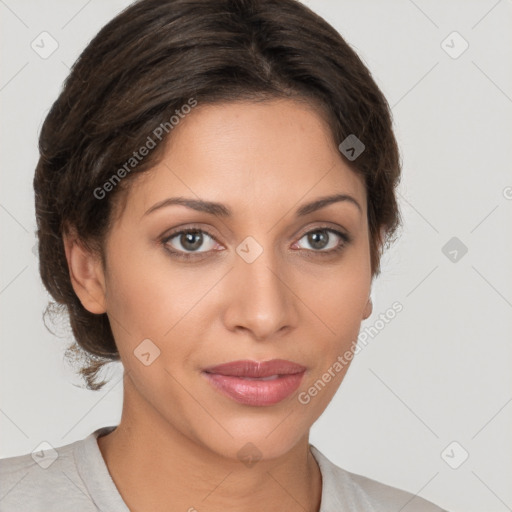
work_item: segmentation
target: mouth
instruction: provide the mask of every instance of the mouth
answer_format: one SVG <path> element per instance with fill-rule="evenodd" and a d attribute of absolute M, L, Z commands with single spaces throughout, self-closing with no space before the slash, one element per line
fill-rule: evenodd
<path fill-rule="evenodd" d="M 222 394 L 241 404 L 253 406 L 268 406 L 276 404 L 289 397 L 299 387 L 306 370 L 304 366 L 285 360 L 276 359 L 270 361 L 260 362 L 247 360 L 243 361 L 235 361 L 204 369 L 202 373 L 213 387 Z"/>

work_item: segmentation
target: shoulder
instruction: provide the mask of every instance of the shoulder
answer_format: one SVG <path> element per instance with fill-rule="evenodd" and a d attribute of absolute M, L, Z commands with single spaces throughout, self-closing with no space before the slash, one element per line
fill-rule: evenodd
<path fill-rule="evenodd" d="M 81 440 L 60 447 L 54 448 L 47 444 L 40 450 L 17 456 L 0 459 L 0 512 L 41 512 L 51 510 L 55 512 L 69 510 L 69 506 L 77 506 L 82 511 L 96 510 L 90 498 L 83 481 L 78 473 L 75 458 L 75 448 L 85 441 Z"/>
<path fill-rule="evenodd" d="M 320 512 L 334 512 L 340 510 L 363 512 L 395 512 L 399 510 L 403 512 L 446 512 L 444 509 L 414 494 L 382 483 L 364 476 L 346 471 L 333 463 L 314 446 L 310 445 L 313 454 L 320 468 L 322 475 L 322 502 Z"/>

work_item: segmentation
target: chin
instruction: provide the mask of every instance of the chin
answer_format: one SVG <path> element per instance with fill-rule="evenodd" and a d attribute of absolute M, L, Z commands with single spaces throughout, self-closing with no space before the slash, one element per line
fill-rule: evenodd
<path fill-rule="evenodd" d="M 202 432 L 203 442 L 210 450 L 224 457 L 242 462 L 259 459 L 268 460 L 279 458 L 287 453 L 309 433 L 308 425 L 303 426 L 294 419 L 292 413 L 289 418 L 285 419 L 288 412 L 283 415 L 275 416 L 245 418 L 241 420 L 226 421 L 222 424 L 229 434 L 223 429 L 221 435 L 217 424 L 206 432 Z M 250 463 L 246 464 L 250 468 Z"/>

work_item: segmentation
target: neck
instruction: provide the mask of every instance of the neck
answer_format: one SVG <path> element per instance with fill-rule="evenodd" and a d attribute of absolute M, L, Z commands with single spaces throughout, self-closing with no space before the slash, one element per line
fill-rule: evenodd
<path fill-rule="evenodd" d="M 109 434 L 98 439 L 98 445 L 114 482 L 131 512 L 150 510 L 155 512 L 193 511 L 206 509 L 210 512 L 233 510 L 244 512 L 269 511 L 318 512 L 320 507 L 322 483 L 320 469 L 309 449 L 309 432 L 290 451 L 279 457 L 268 460 L 264 458 L 253 464 L 244 464 L 214 451 L 185 434 L 163 418 L 146 402 L 139 396 L 126 378 L 122 418 L 117 428 Z"/>

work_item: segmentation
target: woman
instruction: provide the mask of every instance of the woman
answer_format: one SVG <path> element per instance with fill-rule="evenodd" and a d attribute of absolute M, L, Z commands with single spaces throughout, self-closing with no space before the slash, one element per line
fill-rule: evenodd
<path fill-rule="evenodd" d="M 68 352 L 89 357 L 81 372 L 90 389 L 102 389 L 97 375 L 104 364 L 120 359 L 125 373 L 121 424 L 98 429 L 87 438 L 49 452 L 4 459 L 1 464 L 3 488 L 0 510 L 207 511 L 234 510 L 341 511 L 440 511 L 439 507 L 411 494 L 339 468 L 309 443 L 309 430 L 333 397 L 349 367 L 361 322 L 371 314 L 370 290 L 384 245 L 391 240 L 400 222 L 395 192 L 401 170 L 387 102 L 359 58 L 332 27 L 296 0 L 138 0 L 104 27 L 80 56 L 41 129 L 39 161 L 34 180 L 42 281 L 57 303 L 66 307 L 76 342 Z"/>

